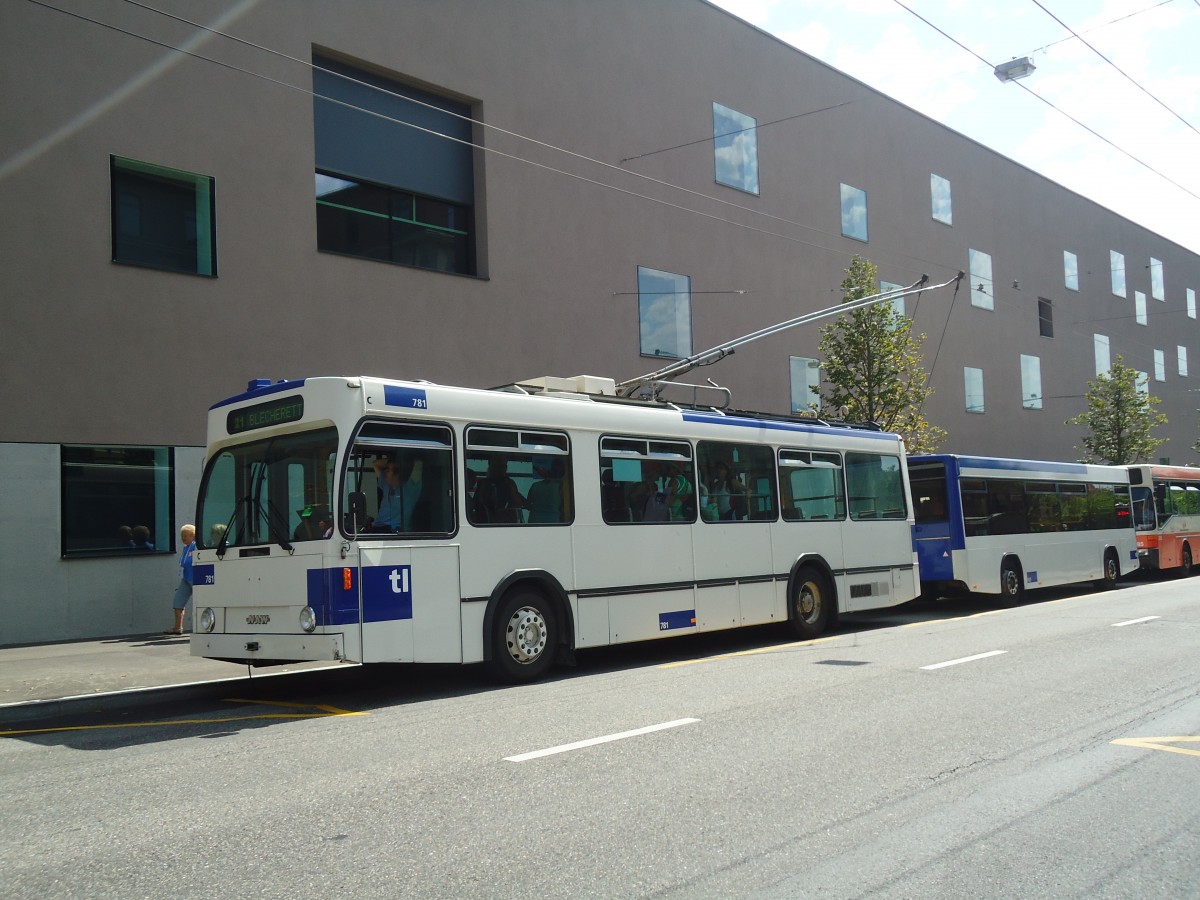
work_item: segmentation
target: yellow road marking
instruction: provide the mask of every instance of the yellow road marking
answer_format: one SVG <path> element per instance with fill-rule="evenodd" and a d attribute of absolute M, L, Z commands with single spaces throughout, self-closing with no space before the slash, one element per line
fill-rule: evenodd
<path fill-rule="evenodd" d="M 0 736 L 11 736 L 65 732 L 166 726 L 219 724 L 266 719 L 283 720 L 293 720 L 348 716 L 366 716 L 370 713 L 349 711 L 328 705 L 229 698 L 225 702 L 300 709 L 315 709 L 321 712 L 299 713 L 266 713 L 257 715 L 196 719 L 181 719 L 151 722 L 111 723 L 102 724 L 14 730 L 0 730 Z"/>
<path fill-rule="evenodd" d="M 1200 750 L 1189 749 L 1163 745 L 1167 743 L 1181 743 L 1200 742 L 1200 736 L 1174 736 L 1172 737 L 1154 737 L 1119 739 L 1112 741 L 1113 744 L 1163 751 L 1195 756 L 1200 756 Z"/>
<path fill-rule="evenodd" d="M 907 628 L 924 626 L 925 625 L 961 621 L 986 616 L 994 615 L 1011 611 L 1010 608 L 999 608 L 1001 609 L 989 610 L 977 613 L 949 618 L 944 618 L 925 620 L 911 623 L 907 623 L 902 626 Z"/>
<path fill-rule="evenodd" d="M 795 642 L 711 656 L 662 664 L 656 667 L 662 669 L 680 667 L 701 663 L 771 652 L 839 640 L 841 635 Z"/>

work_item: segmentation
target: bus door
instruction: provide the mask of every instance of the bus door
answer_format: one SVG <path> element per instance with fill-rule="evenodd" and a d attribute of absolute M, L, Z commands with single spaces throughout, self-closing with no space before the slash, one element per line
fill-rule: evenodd
<path fill-rule="evenodd" d="M 368 420 L 360 425 L 350 452 L 345 473 L 346 508 L 350 511 L 343 528 L 350 538 L 347 560 L 355 565 L 362 662 L 462 662 L 458 545 L 445 542 L 455 533 L 452 436 L 449 426 L 426 423 Z"/>
<path fill-rule="evenodd" d="M 947 488 L 947 464 L 940 462 L 911 463 L 909 470 L 915 517 L 913 548 L 918 558 L 921 582 L 948 582 L 954 580 L 953 549 L 950 508 L 950 501 L 956 498 Z"/>
<path fill-rule="evenodd" d="M 401 546 L 360 542 L 358 551 L 359 619 L 361 625 L 363 662 L 427 662 L 462 663 L 459 578 L 459 548 L 453 545 Z"/>

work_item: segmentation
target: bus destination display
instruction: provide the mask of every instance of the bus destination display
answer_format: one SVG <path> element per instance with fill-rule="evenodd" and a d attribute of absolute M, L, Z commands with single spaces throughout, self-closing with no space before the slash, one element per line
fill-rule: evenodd
<path fill-rule="evenodd" d="M 302 419 L 304 411 L 303 398 L 298 395 L 265 402 L 230 412 L 227 418 L 227 431 L 231 434 L 237 434 L 261 428 L 294 422 Z"/>

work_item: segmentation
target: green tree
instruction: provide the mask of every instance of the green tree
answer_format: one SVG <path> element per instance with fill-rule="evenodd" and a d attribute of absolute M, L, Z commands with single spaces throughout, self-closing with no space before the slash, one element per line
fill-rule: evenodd
<path fill-rule="evenodd" d="M 1153 437 L 1151 433 L 1154 428 L 1167 423 L 1167 417 L 1153 409 L 1161 400 L 1140 390 L 1138 384 L 1139 372 L 1123 363 L 1123 357 L 1118 355 L 1109 372 L 1090 382 L 1086 396 L 1087 410 L 1068 420 L 1065 424 L 1081 426 L 1087 429 L 1081 449 L 1087 452 L 1089 461 L 1115 465 L 1129 465 L 1148 460 L 1156 449 L 1167 440 Z"/>
<path fill-rule="evenodd" d="M 845 313 L 834 322 L 822 328 L 819 351 L 823 357 L 824 390 L 814 388 L 825 408 L 846 409 L 845 418 L 855 421 L 873 422 L 904 437 L 910 454 L 936 451 L 947 434 L 943 429 L 928 422 L 922 412 L 923 405 L 934 390 L 928 386 L 920 347 L 926 335 L 912 335 L 910 320 L 885 301 Z M 877 269 L 873 263 L 855 255 L 842 282 L 843 302 L 848 303 L 877 293 Z"/>

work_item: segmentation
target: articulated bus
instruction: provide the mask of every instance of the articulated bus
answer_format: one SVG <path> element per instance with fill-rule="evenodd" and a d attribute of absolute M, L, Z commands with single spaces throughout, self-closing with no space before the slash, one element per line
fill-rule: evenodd
<path fill-rule="evenodd" d="M 915 507 L 914 548 L 918 556 L 923 596 L 946 596 L 966 593 L 999 594 L 1010 602 L 1021 602 L 1025 589 L 1092 581 L 1106 588 L 1139 566 L 1131 512 L 1128 470 L 1121 467 L 948 455 L 911 456 L 908 462 Z"/>
<path fill-rule="evenodd" d="M 199 494 L 192 655 L 256 665 L 301 661 L 484 663 L 502 680 L 530 681 L 583 648 L 789 620 L 802 639 L 820 635 L 839 613 L 894 606 L 916 597 L 918 579 L 911 539 L 912 514 L 902 439 L 872 428 L 617 397 L 611 378 L 543 378 L 491 391 L 364 377 L 323 377 L 279 383 L 260 382 L 210 408 L 205 469 Z"/>
<path fill-rule="evenodd" d="M 1142 568 L 1149 570 L 1178 570 L 1178 574 L 1186 576 L 1193 573 L 1197 554 L 1200 550 L 1200 469 L 1144 465 L 1130 467 L 1130 480 L 1139 558 Z"/>

